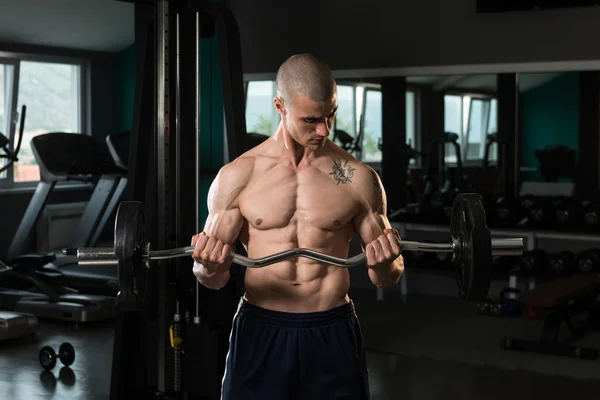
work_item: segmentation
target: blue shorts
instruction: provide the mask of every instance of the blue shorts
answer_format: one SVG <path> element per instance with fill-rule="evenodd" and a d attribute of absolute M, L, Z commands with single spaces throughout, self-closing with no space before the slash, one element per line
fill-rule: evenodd
<path fill-rule="evenodd" d="M 365 400 L 370 398 L 366 357 L 361 330 L 352 301 L 328 311 L 307 313 L 291 313 L 269 310 L 253 305 L 242 299 L 234 318 L 222 389 L 222 400 L 310 400 L 326 399 Z"/>

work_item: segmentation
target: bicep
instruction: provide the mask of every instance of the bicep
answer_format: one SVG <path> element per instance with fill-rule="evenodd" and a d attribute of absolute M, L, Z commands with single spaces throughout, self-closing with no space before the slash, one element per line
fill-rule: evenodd
<path fill-rule="evenodd" d="M 237 208 L 232 208 L 228 209 L 214 209 L 209 212 L 204 228 L 206 235 L 214 237 L 224 242 L 224 243 L 233 244 L 237 238 L 243 225 L 244 220 L 239 209 Z"/>
<path fill-rule="evenodd" d="M 244 186 L 244 182 L 243 177 L 230 168 L 223 168 L 212 183 L 209 191 L 207 200 L 208 214 L 203 231 L 209 236 L 215 237 L 226 243 L 232 244 L 237 238 L 243 225 L 244 219 L 238 206 L 238 198 Z"/>
<path fill-rule="evenodd" d="M 363 245 L 373 241 L 381 235 L 385 229 L 391 228 L 387 215 L 387 207 L 386 194 L 382 184 L 376 172 L 369 168 L 366 172 L 365 177 L 361 180 L 358 188 L 360 209 L 354 220 L 354 227 Z"/>
<path fill-rule="evenodd" d="M 386 215 L 382 213 L 365 210 L 355 221 L 355 230 L 358 235 L 363 246 L 377 239 L 381 235 L 385 229 L 390 229 L 391 227 Z"/>

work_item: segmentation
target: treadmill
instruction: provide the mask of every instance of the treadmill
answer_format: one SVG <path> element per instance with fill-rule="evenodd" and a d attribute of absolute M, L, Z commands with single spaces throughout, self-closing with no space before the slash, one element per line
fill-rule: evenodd
<path fill-rule="evenodd" d="M 59 260 L 49 265 L 45 268 L 52 269 L 57 273 L 64 272 L 64 276 L 55 280 L 66 286 L 76 287 L 86 293 L 95 294 L 114 295 L 118 294 L 118 284 L 116 268 L 114 265 L 108 265 L 80 266 L 73 258 L 62 257 L 66 262 Z M 114 191 L 108 202 L 105 211 L 99 220 L 98 226 L 91 239 L 91 247 L 98 242 L 104 228 L 110 220 L 111 227 L 114 223 L 117 209 L 127 185 L 127 166 L 129 149 L 130 131 L 124 131 L 107 135 L 105 142 L 113 161 L 126 174 L 119 178 Z M 103 284 L 98 285 L 99 281 Z"/>
<path fill-rule="evenodd" d="M 0 341 L 18 338 L 30 335 L 38 334 L 39 329 L 39 321 L 34 315 L 10 311 L 5 311 L 0 308 Z M 8 159 L 0 169 L 0 173 L 11 167 L 14 163 L 18 161 L 18 154 L 20 150 L 24 127 L 24 120 L 27 106 L 23 105 L 22 107 L 20 127 L 18 141 L 14 151 L 11 150 L 9 139 L 0 132 L 0 147 L 4 153 L 0 157 Z M 0 271 L 7 267 L 0 261 Z"/>
<path fill-rule="evenodd" d="M 111 216 L 115 213 L 126 184 L 127 170 L 116 164 L 106 146 L 88 135 L 56 132 L 36 136 L 31 141 L 31 149 L 40 168 L 40 181 L 10 246 L 7 257 L 8 264 L 14 264 L 23 253 L 30 235 L 56 184 L 61 181 L 96 182 L 94 190 L 85 208 L 69 247 L 93 247 L 98 241 Z M 58 254 L 55 259 L 44 267 L 55 274 L 54 282 L 92 294 L 116 295 L 118 291 L 117 274 L 116 266 L 112 265 L 87 267 L 78 265 L 76 257 Z"/>

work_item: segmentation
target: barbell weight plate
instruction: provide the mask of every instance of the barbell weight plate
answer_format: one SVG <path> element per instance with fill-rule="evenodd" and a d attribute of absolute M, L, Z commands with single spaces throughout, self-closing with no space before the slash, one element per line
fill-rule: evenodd
<path fill-rule="evenodd" d="M 143 202 L 125 201 L 120 204 L 117 211 L 115 223 L 114 242 L 115 254 L 118 260 L 119 292 L 117 298 L 119 308 L 125 311 L 138 311 L 145 300 L 149 276 L 149 272 L 142 259 L 142 247 L 146 241 L 145 234 L 145 225 L 144 206 Z"/>
<path fill-rule="evenodd" d="M 492 254 L 491 235 L 486 223 L 486 217 L 482 201 L 482 197 L 478 194 L 469 193 L 460 195 L 455 198 L 452 209 L 452 219 L 450 229 L 451 239 L 459 246 L 453 261 L 457 269 L 457 282 L 460 298 L 469 301 L 484 301 L 489 291 L 491 276 Z"/>

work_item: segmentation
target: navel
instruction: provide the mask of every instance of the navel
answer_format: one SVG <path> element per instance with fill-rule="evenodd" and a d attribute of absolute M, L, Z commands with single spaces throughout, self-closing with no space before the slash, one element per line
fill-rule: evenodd
<path fill-rule="evenodd" d="M 341 224 L 342 223 L 338 220 L 334 220 L 334 225 L 336 226 L 340 226 Z"/>
<path fill-rule="evenodd" d="M 259 218 L 259 220 L 258 218 L 255 222 L 256 226 L 260 226 L 262 224 L 263 220 Z"/>

